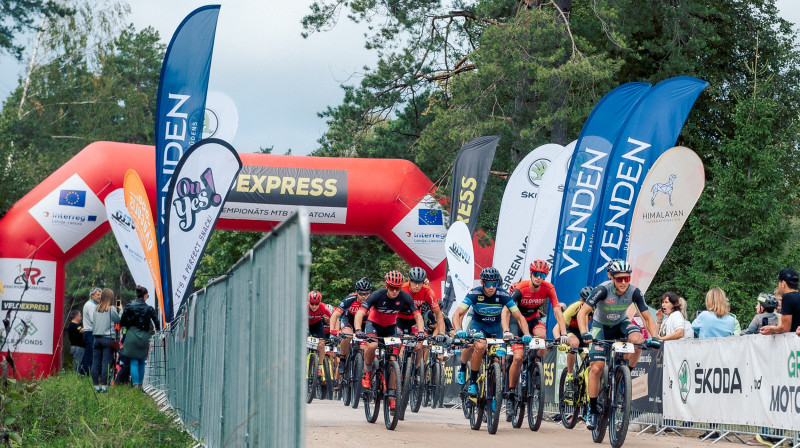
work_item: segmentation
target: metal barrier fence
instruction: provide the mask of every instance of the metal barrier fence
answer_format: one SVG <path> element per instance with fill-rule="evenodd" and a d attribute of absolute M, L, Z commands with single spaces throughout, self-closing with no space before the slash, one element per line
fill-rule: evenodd
<path fill-rule="evenodd" d="M 172 407 L 189 432 L 209 447 L 252 447 L 301 446 L 305 440 L 305 407 L 297 405 L 305 398 L 305 350 L 298 350 L 291 341 L 304 341 L 307 330 L 307 303 L 305 297 L 308 287 L 310 262 L 309 222 L 306 210 L 301 210 L 264 237 L 224 275 L 210 282 L 208 286 L 192 295 L 179 316 L 168 331 L 158 333 L 151 339 L 151 350 L 144 380 L 144 387 L 164 409 Z"/>

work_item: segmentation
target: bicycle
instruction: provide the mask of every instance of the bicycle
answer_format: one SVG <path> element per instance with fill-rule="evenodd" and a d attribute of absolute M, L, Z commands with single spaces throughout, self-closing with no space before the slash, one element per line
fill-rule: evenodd
<path fill-rule="evenodd" d="M 533 338 L 530 343 L 523 347 L 524 351 L 523 362 L 521 369 L 522 374 L 515 394 L 510 393 L 508 380 L 511 364 L 509 359 L 505 370 L 506 374 L 504 382 L 504 398 L 509 400 L 505 409 L 510 410 L 512 426 L 520 429 L 526 410 L 529 429 L 537 432 L 542 422 L 544 407 L 543 368 L 542 359 L 537 352 L 542 349 L 547 349 L 555 345 L 555 341 L 539 338 Z M 509 341 L 515 344 L 521 344 L 523 339 L 514 337 Z"/>
<path fill-rule="evenodd" d="M 417 353 L 415 349 L 418 343 L 417 338 L 411 335 L 403 335 L 401 338 L 403 348 L 400 362 L 402 377 L 402 394 L 399 403 L 399 419 L 404 421 L 405 410 L 409 403 L 411 389 L 414 385 L 419 383 L 416 366 L 417 362 Z"/>
<path fill-rule="evenodd" d="M 402 339 L 395 337 L 387 337 L 383 338 L 367 337 L 366 342 L 379 342 L 373 368 L 370 388 L 363 391 L 363 395 L 366 420 L 370 423 L 377 421 L 382 400 L 384 405 L 384 421 L 387 429 L 392 430 L 396 428 L 398 420 L 398 402 L 402 392 L 400 367 L 396 357 Z M 353 341 L 362 342 L 355 337 Z"/>
<path fill-rule="evenodd" d="M 571 391 L 566 391 L 567 376 L 568 372 L 566 368 L 561 373 L 558 393 L 559 401 L 559 412 L 561 416 L 561 421 L 564 427 L 568 429 L 573 429 L 585 413 L 588 408 L 589 399 L 588 394 L 588 375 L 589 371 L 588 352 L 588 347 L 582 348 L 569 348 L 568 353 L 577 355 L 574 367 L 573 380 L 572 378 L 573 386 Z"/>
<path fill-rule="evenodd" d="M 342 373 L 337 383 L 339 388 L 338 393 L 345 407 L 350 406 L 352 401 L 356 402 L 356 408 L 360 389 L 355 391 L 356 385 L 360 388 L 361 372 L 363 368 L 363 355 L 360 358 L 362 366 L 357 369 L 354 361 L 355 355 L 359 349 L 359 344 L 353 344 L 351 341 L 351 348 L 348 356 L 341 355 L 337 347 L 335 351 L 339 356 L 339 369 Z M 352 334 L 342 333 L 338 340 L 349 339 L 353 338 Z M 359 376 L 354 377 L 355 373 Z"/>
<path fill-rule="evenodd" d="M 444 343 L 433 343 L 431 346 L 425 370 L 426 372 L 424 389 L 423 406 L 430 406 L 432 410 L 437 407 L 441 407 L 441 402 L 443 398 L 443 394 L 442 359 L 446 351 Z"/>
<path fill-rule="evenodd" d="M 330 357 L 328 348 L 330 345 L 330 340 L 325 340 L 325 351 L 320 368 L 318 370 L 319 380 L 318 382 L 319 386 L 318 391 L 320 399 L 325 399 L 329 400 L 333 399 L 333 363 Z"/>
<path fill-rule="evenodd" d="M 630 369 L 625 354 L 634 353 L 635 348 L 657 348 L 646 343 L 642 344 L 631 343 L 626 340 L 596 340 L 592 342 L 603 347 L 606 362 L 602 374 L 598 402 L 600 413 L 597 426 L 592 432 L 594 443 L 602 443 L 607 428 L 609 432 L 609 442 L 615 448 L 621 447 L 627 435 L 630 413 L 631 391 L 631 382 Z"/>
<path fill-rule="evenodd" d="M 307 336 L 307 350 L 308 348 L 307 361 L 306 378 L 307 386 L 306 403 L 311 403 L 316 395 L 318 386 L 318 355 L 317 351 L 318 347 L 319 339 L 312 336 Z"/>
<path fill-rule="evenodd" d="M 471 430 L 479 430 L 483 420 L 484 413 L 486 414 L 487 428 L 489 434 L 495 434 L 499 425 L 499 416 L 502 406 L 502 396 L 503 380 L 501 364 L 505 356 L 505 340 L 496 338 L 485 338 L 487 346 L 483 358 L 477 383 L 479 392 L 476 396 L 468 395 L 467 404 Z M 485 339 L 472 337 L 471 339 Z"/>

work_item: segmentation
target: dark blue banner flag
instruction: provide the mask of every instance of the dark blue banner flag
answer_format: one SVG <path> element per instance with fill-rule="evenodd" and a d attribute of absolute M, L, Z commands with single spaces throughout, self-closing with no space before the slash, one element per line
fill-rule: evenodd
<path fill-rule="evenodd" d="M 204 112 L 216 26 L 220 5 L 209 5 L 197 9 L 188 15 L 176 30 L 168 47 L 162 66 L 158 92 L 155 125 L 156 147 L 156 184 L 157 188 L 156 221 L 162 288 L 167 296 L 164 300 L 165 315 L 169 322 L 174 317 L 167 268 L 169 261 L 166 257 L 165 245 L 164 212 L 166 207 L 167 191 L 173 173 L 186 150 L 202 138 Z"/>
<path fill-rule="evenodd" d="M 682 128 L 698 96 L 709 84 L 705 81 L 691 77 L 674 77 L 661 82 L 651 89 L 629 117 L 615 143 L 604 187 L 590 267 L 589 285 L 595 286 L 608 280 L 605 267 L 609 260 L 615 258 L 626 259 L 628 248 L 628 238 L 635 204 L 642 184 L 648 172 L 660 155 L 674 146 Z"/>
<path fill-rule="evenodd" d="M 559 301 L 569 304 L 577 300 L 581 289 L 589 276 L 593 233 L 596 225 L 602 190 L 613 145 L 626 119 L 650 88 L 650 83 L 628 83 L 614 89 L 604 96 L 593 109 L 583 127 L 576 144 L 576 149 L 568 170 L 557 235 L 551 281 L 555 285 Z M 555 322 L 552 310 L 548 310 L 548 334 Z"/>

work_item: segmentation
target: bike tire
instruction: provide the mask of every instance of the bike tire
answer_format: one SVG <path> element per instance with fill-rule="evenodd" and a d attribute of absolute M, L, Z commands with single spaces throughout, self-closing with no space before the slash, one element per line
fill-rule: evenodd
<path fill-rule="evenodd" d="M 499 417 L 502 411 L 503 396 L 502 398 L 503 382 L 502 370 L 499 363 L 495 361 L 487 372 L 486 391 L 486 401 L 487 427 L 489 434 L 495 434 L 499 426 Z"/>
<path fill-rule="evenodd" d="M 544 404 L 543 373 L 543 368 L 540 361 L 536 361 L 529 367 L 527 391 L 527 413 L 529 429 L 536 432 L 540 428 L 543 416 Z"/>
<path fill-rule="evenodd" d="M 609 429 L 609 442 L 614 448 L 618 448 L 622 446 L 627 436 L 630 414 L 631 394 L 631 379 L 629 367 L 625 365 L 619 365 L 615 367 L 614 379 L 612 383 Z"/>
<path fill-rule="evenodd" d="M 394 430 L 398 424 L 397 401 L 401 391 L 397 389 L 401 385 L 400 378 L 400 369 L 398 361 L 391 360 L 388 364 L 385 370 L 385 382 L 386 390 L 383 397 L 384 405 L 384 417 L 385 425 L 388 430 Z M 391 409 L 391 400 L 395 400 L 395 410 Z M 393 379 L 394 381 L 395 387 L 390 386 Z"/>
<path fill-rule="evenodd" d="M 573 429 L 576 425 L 579 419 L 580 407 L 580 400 L 576 398 L 579 392 L 578 382 L 577 378 L 572 381 L 574 382 L 571 403 L 570 405 L 565 398 L 565 386 L 567 374 L 567 370 L 566 368 L 561 372 L 559 387 L 558 391 L 559 411 L 561 418 L 562 425 L 567 429 Z"/>
<path fill-rule="evenodd" d="M 406 358 L 403 364 L 401 394 L 399 398 L 398 407 L 399 419 L 404 421 L 405 411 L 409 402 L 409 395 L 411 388 L 411 377 L 413 373 L 413 354 Z"/>
<path fill-rule="evenodd" d="M 382 367 L 375 365 L 375 369 L 372 380 L 371 387 L 365 391 L 363 395 L 364 402 L 365 416 L 368 423 L 376 423 L 380 409 L 382 394 L 381 386 L 383 379 Z M 376 361 L 374 364 L 378 364 Z"/>
<path fill-rule="evenodd" d="M 317 371 L 318 367 L 317 362 L 317 353 L 309 353 L 307 360 L 307 374 L 306 378 L 307 382 L 307 388 L 306 403 L 310 404 L 313 400 L 316 393 L 317 385 Z"/>
<path fill-rule="evenodd" d="M 460 394 L 462 411 L 464 415 L 465 419 L 470 420 L 471 418 L 469 405 L 471 402 L 468 395 L 467 390 L 467 384 L 462 385 Z"/>
<path fill-rule="evenodd" d="M 331 372 L 332 368 L 332 364 L 329 358 L 325 357 L 322 364 L 323 370 L 323 378 L 322 399 L 333 400 L 333 385 Z"/>
<path fill-rule="evenodd" d="M 340 391 L 342 398 L 343 403 L 345 407 L 349 406 L 351 402 L 351 389 L 350 376 L 352 368 L 351 366 L 352 356 L 347 356 L 344 360 L 340 360 L 340 363 L 344 363 L 343 373 L 340 379 L 339 384 Z"/>
<path fill-rule="evenodd" d="M 598 425 L 592 432 L 593 441 L 596 443 L 603 443 L 608 425 L 608 387 L 607 388 L 608 380 L 608 365 L 605 365 L 603 371 L 600 392 L 598 396 L 598 406 L 600 406 L 602 410 L 601 414 L 598 418 Z"/>
<path fill-rule="evenodd" d="M 363 374 L 363 368 L 364 364 L 363 353 L 359 352 L 353 356 L 351 364 L 350 389 L 351 389 L 351 406 L 353 409 L 357 409 L 362 395 L 362 387 L 361 383 Z"/>
<path fill-rule="evenodd" d="M 430 407 L 435 410 L 438 407 L 440 398 L 439 396 L 441 387 L 440 385 L 441 381 L 441 365 L 437 362 L 432 366 L 431 371 L 430 377 L 431 383 L 431 389 L 430 396 L 431 400 Z"/>
<path fill-rule="evenodd" d="M 476 430 L 480 430 L 483 421 L 484 413 L 484 407 L 479 404 L 479 398 L 471 398 L 467 395 L 467 411 L 469 416 L 470 424 L 471 429 Z"/>
<path fill-rule="evenodd" d="M 412 377 L 411 382 L 410 399 L 411 401 L 410 408 L 413 413 L 418 413 L 422 404 L 427 382 L 423 380 L 426 378 L 426 364 L 422 363 L 418 369 L 414 369 L 415 374 Z"/>

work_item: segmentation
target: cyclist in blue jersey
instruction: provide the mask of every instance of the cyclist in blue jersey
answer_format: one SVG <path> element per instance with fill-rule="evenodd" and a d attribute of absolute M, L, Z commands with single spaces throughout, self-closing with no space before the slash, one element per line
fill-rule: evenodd
<path fill-rule="evenodd" d="M 584 342 L 626 338 L 631 343 L 642 343 L 644 339 L 638 326 L 627 317 L 626 310 L 633 302 L 637 306 L 644 320 L 646 330 L 652 335 L 658 335 L 658 329 L 639 288 L 630 284 L 632 266 L 622 259 L 611 259 L 606 268 L 609 280 L 594 288 L 578 312 L 577 317 L 579 328 Z M 592 430 L 597 427 L 599 410 L 597 404 L 602 373 L 605 365 L 605 356 L 603 347 L 592 344 L 589 353 L 590 369 L 588 378 L 589 412 L 587 420 L 587 429 Z M 642 350 L 637 348 L 635 353 L 626 355 L 631 369 L 636 365 Z M 588 328 L 588 317 L 594 311 L 592 332 Z"/>
<path fill-rule="evenodd" d="M 523 332 L 523 342 L 527 344 L 532 338 L 529 332 L 527 322 L 509 293 L 500 286 L 502 281 L 499 271 L 493 267 L 487 267 L 480 273 L 481 285 L 470 290 L 456 311 L 452 322 L 455 329 L 457 338 L 466 338 L 467 332 L 462 329 L 462 320 L 471 306 L 473 310 L 473 317 L 468 330 L 477 338 L 496 337 L 502 334 L 501 315 L 503 308 L 507 307 Z M 470 359 L 470 382 L 468 393 L 472 395 L 477 394 L 477 381 L 486 346 L 486 340 L 474 340 L 474 347 L 463 350 L 461 354 L 461 366 L 457 379 L 458 384 L 463 385 L 466 380 L 466 362 Z"/>

